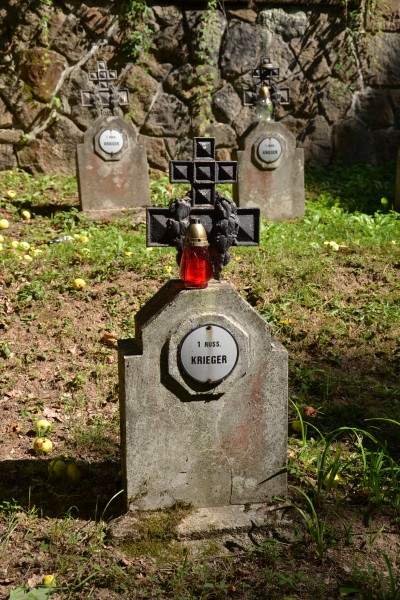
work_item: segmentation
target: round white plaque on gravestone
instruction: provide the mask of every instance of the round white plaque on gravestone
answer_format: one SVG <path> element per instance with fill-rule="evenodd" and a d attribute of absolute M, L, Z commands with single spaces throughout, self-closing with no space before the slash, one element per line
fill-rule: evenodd
<path fill-rule="evenodd" d="M 101 149 L 105 152 L 109 154 L 115 154 L 122 150 L 124 144 L 123 137 L 120 131 L 113 129 L 107 129 L 100 134 L 98 142 Z"/>
<path fill-rule="evenodd" d="M 198 382 L 211 384 L 220 382 L 228 376 L 235 367 L 238 357 L 238 347 L 236 341 L 229 331 L 222 327 L 212 324 L 198 327 L 187 334 L 180 347 L 180 360 L 185 373 Z"/>
<path fill-rule="evenodd" d="M 271 163 L 277 161 L 281 155 L 282 151 L 282 146 L 278 139 L 270 137 L 262 140 L 259 145 L 257 150 L 258 156 L 260 160 L 267 163 Z"/>

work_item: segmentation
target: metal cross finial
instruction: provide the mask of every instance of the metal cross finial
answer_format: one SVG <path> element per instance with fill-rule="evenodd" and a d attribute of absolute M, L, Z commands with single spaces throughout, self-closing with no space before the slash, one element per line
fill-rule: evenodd
<path fill-rule="evenodd" d="M 113 116 L 117 107 L 129 104 L 128 94 L 128 90 L 118 90 L 111 82 L 117 81 L 117 70 L 107 70 L 107 65 L 105 61 L 97 61 L 97 71 L 89 71 L 89 80 L 95 84 L 93 90 L 81 91 L 81 102 L 83 107 L 95 106 L 101 114 L 107 108 Z"/>
<path fill-rule="evenodd" d="M 244 91 L 244 97 L 243 101 L 244 105 L 255 105 L 258 99 L 261 87 L 266 86 L 270 91 L 271 99 L 275 110 L 279 104 L 285 105 L 289 104 L 289 88 L 279 88 L 277 84 L 272 80 L 276 77 L 279 77 L 280 69 L 272 64 L 268 57 L 264 57 L 261 61 L 259 66 L 252 71 L 254 82 L 254 86 Z"/>
<path fill-rule="evenodd" d="M 147 208 L 147 246 L 175 246 L 178 250 L 178 263 L 179 263 L 183 247 L 183 242 L 190 215 L 198 216 L 206 231 L 210 246 L 210 251 L 213 261 L 215 278 L 220 279 L 222 269 L 230 260 L 228 249 L 233 245 L 254 246 L 259 244 L 259 232 L 260 210 L 256 208 L 237 208 L 235 203 L 215 190 L 215 185 L 219 183 L 235 183 L 237 174 L 237 161 L 215 161 L 215 138 L 194 138 L 194 161 L 170 161 L 170 183 L 191 183 L 191 190 L 186 196 L 173 200 L 168 209 L 160 208 Z"/>

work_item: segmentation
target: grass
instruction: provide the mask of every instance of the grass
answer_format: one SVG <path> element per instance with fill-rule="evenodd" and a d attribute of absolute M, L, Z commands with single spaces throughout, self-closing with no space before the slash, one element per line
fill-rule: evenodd
<path fill-rule="evenodd" d="M 394 540 L 400 531 L 399 374 L 400 346 L 400 217 L 392 209 L 394 194 L 394 165 L 349 167 L 334 165 L 306 170 L 306 214 L 304 219 L 284 223 L 262 222 L 259 248 L 235 248 L 223 275 L 269 323 L 274 334 L 286 347 L 290 355 L 289 496 L 280 505 L 290 511 L 294 526 L 289 536 L 258 537 L 251 548 L 225 554 L 210 542 L 207 555 L 195 558 L 176 540 L 175 528 L 183 513 L 179 510 L 147 515 L 141 522 L 135 539 L 121 543 L 109 539 L 106 519 L 119 515 L 119 441 L 116 339 L 134 335 L 134 315 L 167 279 L 178 276 L 174 249 L 146 249 L 144 225 L 125 219 L 112 222 L 92 222 L 79 212 L 75 178 L 49 175 L 34 178 L 21 171 L 0 172 L 0 219 L 8 219 L 10 227 L 0 231 L 0 397 L 4 488 L 0 502 L 0 552 L 6 575 L 0 570 L 0 598 L 47 597 L 50 591 L 42 585 L 42 575 L 54 572 L 57 582 L 56 598 L 98 598 L 101 591 L 110 597 L 191 599 L 196 598 L 399 598 L 398 552 Z M 34 420 L 44 416 L 53 423 L 54 454 L 48 458 L 31 456 Z M 87 465 L 89 476 L 76 481 L 49 477 L 48 463 L 54 457 Z M 186 190 L 170 185 L 166 176 L 151 179 L 153 203 L 163 206 Z M 76 290 L 73 281 L 83 277 L 87 287 Z M 291 430 L 292 421 L 300 422 L 299 432 Z"/>

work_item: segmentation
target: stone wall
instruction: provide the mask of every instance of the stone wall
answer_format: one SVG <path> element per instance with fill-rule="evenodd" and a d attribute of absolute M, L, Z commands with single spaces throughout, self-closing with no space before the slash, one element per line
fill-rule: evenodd
<path fill-rule="evenodd" d="M 340 0 L 294 0 L 239 2 L 221 2 L 218 13 L 206 10 L 206 2 L 148 2 L 147 33 L 121 12 L 121 2 L 101 0 L 3 0 L 0 10 L 0 170 L 21 167 L 33 173 L 50 172 L 75 173 L 76 145 L 97 114 L 95 110 L 81 107 L 80 91 L 90 89 L 88 71 L 96 69 L 98 59 L 106 60 L 109 68 L 118 69 L 118 87 L 129 89 L 130 105 L 120 109 L 138 130 L 139 138 L 147 147 L 149 165 L 155 169 L 166 172 L 170 158 L 191 157 L 191 137 L 210 134 L 216 138 L 218 159 L 229 159 L 237 148 L 241 137 L 254 119 L 254 108 L 242 105 L 242 89 L 252 82 L 251 73 L 264 55 L 280 68 L 280 85 L 290 87 L 291 103 L 279 109 L 278 116 L 294 134 L 308 164 L 327 164 L 336 159 L 348 164 L 365 161 L 376 163 L 394 160 L 400 140 L 400 0 L 379 0 L 371 15 L 375 0 L 364 0 L 348 5 Z M 125 49 L 130 30 L 135 31 L 149 42 L 149 53 L 134 60 Z"/>

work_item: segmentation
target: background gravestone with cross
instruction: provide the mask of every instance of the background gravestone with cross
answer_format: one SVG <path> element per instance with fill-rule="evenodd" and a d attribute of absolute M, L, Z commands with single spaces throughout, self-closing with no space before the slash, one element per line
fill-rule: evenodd
<path fill-rule="evenodd" d="M 119 107 L 129 104 L 128 91 L 116 88 L 117 71 L 107 69 L 106 61 L 98 61 L 97 70 L 89 72 L 89 79 L 92 84 L 92 88 L 81 92 L 82 107 L 94 107 L 100 115 L 83 136 L 83 142 L 77 146 L 77 165 L 79 196 L 82 210 L 95 217 L 119 213 L 123 210 L 150 205 L 148 169 L 146 151 L 145 147 L 138 143 L 136 130 L 117 113 L 121 111 Z"/>
<path fill-rule="evenodd" d="M 273 120 L 279 104 L 289 104 L 289 92 L 287 88 L 280 88 L 274 81 L 279 75 L 279 69 L 273 65 L 268 58 L 264 58 L 257 69 L 253 70 L 254 87 L 244 91 L 244 104 L 256 106 L 257 122 L 248 129 L 240 141 L 240 148 L 237 152 L 238 168 L 238 180 L 233 189 L 233 197 L 240 207 L 259 207 L 264 218 L 275 220 L 284 220 L 303 216 L 305 208 L 304 177 L 304 158 L 303 149 L 297 148 L 294 135 L 281 123 Z"/>
<path fill-rule="evenodd" d="M 194 138 L 194 161 L 170 161 L 170 178 L 172 182 L 186 182 L 192 185 L 188 195 L 172 202 L 169 209 L 148 209 L 147 240 L 150 245 L 174 245 L 180 251 L 189 216 L 199 216 L 207 231 L 212 251 L 223 259 L 216 259 L 218 280 L 212 280 L 205 289 L 187 289 L 181 280 L 169 280 L 135 316 L 136 336 L 119 342 L 119 378 L 123 484 L 127 509 L 155 509 L 170 506 L 180 501 L 199 507 L 239 507 L 243 513 L 247 504 L 259 504 L 286 493 L 287 415 L 287 351 L 271 334 L 268 324 L 226 281 L 221 280 L 221 265 L 226 261 L 228 248 L 235 245 L 257 245 L 259 232 L 258 209 L 237 209 L 234 203 L 215 191 L 215 184 L 236 180 L 236 166 L 234 162 L 214 160 L 215 141 L 211 138 Z"/>

